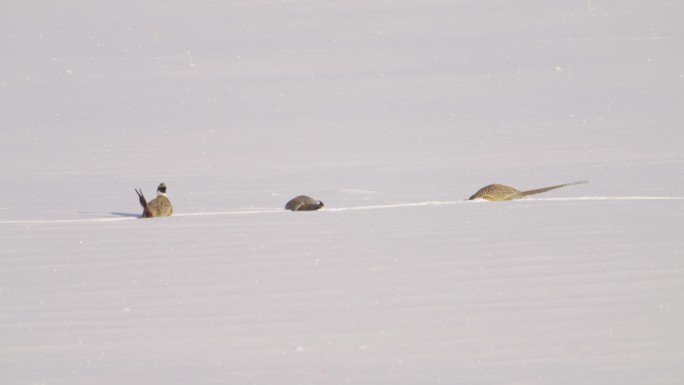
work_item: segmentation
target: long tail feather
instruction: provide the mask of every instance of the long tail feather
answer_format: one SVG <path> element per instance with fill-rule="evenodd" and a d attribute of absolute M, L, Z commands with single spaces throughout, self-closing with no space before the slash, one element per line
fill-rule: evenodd
<path fill-rule="evenodd" d="M 522 192 L 522 196 L 526 196 L 531 195 L 542 193 L 563 187 L 580 184 L 585 184 L 590 183 L 587 181 L 579 181 L 575 182 L 569 183 L 559 185 L 551 186 L 543 188 L 526 191 Z"/>
<path fill-rule="evenodd" d="M 141 205 L 144 209 L 146 212 L 148 209 L 148 205 L 146 200 L 142 192 L 142 190 L 135 189 L 135 191 L 139 197 L 139 201 Z"/>

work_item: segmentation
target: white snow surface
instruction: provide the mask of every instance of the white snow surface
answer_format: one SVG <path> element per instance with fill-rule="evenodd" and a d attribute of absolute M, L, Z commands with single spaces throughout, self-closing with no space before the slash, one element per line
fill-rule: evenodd
<path fill-rule="evenodd" d="M 684 220 L 684 30 L 681 24 L 684 2 L 676 0 L 541 1 L 537 0 L 318 0 L 6 1 L 0 7 L 0 109 L 0 385 L 402 384 L 684 384 Z M 591 181 L 511 202 L 464 201 L 482 186 L 497 182 L 524 190 L 578 180 Z M 151 199 L 159 182 L 166 182 L 175 213 L 171 218 L 143 219 L 134 187 Z M 285 212 L 284 203 L 302 193 L 324 201 L 326 207 L 316 212 Z"/>

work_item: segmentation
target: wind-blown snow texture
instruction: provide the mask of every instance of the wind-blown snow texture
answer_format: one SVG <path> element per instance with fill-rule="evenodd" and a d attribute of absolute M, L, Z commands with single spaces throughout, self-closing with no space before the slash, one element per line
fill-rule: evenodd
<path fill-rule="evenodd" d="M 0 5 L 0 106 L 0 384 L 90 385 L 95 384 L 684 384 L 684 294 L 683 257 L 684 163 L 682 125 L 684 118 L 684 38 L 682 1 L 463 1 L 459 0 L 325 1 L 126 1 L 70 2 L 9 1 Z M 590 185 L 572 186 L 514 202 L 488 203 L 462 201 L 487 183 L 502 183 L 522 190 L 587 179 Z M 159 181 L 167 182 L 175 216 L 144 221 L 133 189 L 140 187 L 150 199 Z M 322 211 L 297 213 L 283 211 L 286 200 L 303 193 L 326 202 Z"/>

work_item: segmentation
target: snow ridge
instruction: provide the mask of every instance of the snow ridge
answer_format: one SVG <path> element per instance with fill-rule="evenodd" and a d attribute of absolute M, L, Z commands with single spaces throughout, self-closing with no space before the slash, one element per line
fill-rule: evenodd
<path fill-rule="evenodd" d="M 490 202 L 483 200 L 475 200 L 471 201 L 466 199 L 459 201 L 429 201 L 376 205 L 344 207 L 326 208 L 319 212 L 336 212 L 362 210 L 374 210 L 431 206 L 455 205 L 460 204 Z M 582 197 L 546 198 L 528 198 L 510 201 L 513 203 L 524 202 L 547 201 L 640 201 L 644 200 L 649 201 L 659 200 L 663 201 L 672 200 L 684 200 L 684 197 L 648 196 L 586 196 Z M 109 217 L 102 217 L 83 219 L 48 219 L 42 220 L 38 219 L 18 220 L 14 220 L 8 219 L 0 220 L 0 224 L 21 224 L 44 223 L 67 223 L 90 222 L 103 222 L 122 221 L 135 219 L 139 219 L 138 215 L 128 214 L 124 215 L 120 214 L 113 214 L 117 216 Z M 280 208 L 265 208 L 263 209 L 247 209 L 239 211 L 198 212 L 192 213 L 177 213 L 172 216 L 176 217 L 205 216 L 241 215 L 260 214 L 287 213 L 291 212 Z M 493 204 L 501 204 L 501 202 L 497 202 Z"/>

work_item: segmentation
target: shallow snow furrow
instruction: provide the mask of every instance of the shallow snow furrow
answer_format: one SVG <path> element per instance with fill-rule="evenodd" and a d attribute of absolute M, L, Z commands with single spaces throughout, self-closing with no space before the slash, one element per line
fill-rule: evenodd
<path fill-rule="evenodd" d="M 571 197 L 549 198 L 527 198 L 523 200 L 528 201 L 580 201 L 587 200 L 591 201 L 604 200 L 684 200 L 684 197 L 664 197 L 634 196 L 604 196 L 606 197 L 598 196 L 588 196 L 586 197 Z"/>
<path fill-rule="evenodd" d="M 320 212 L 334 212 L 364 210 L 371 210 L 428 206 L 451 205 L 469 203 L 482 203 L 488 201 L 482 200 L 477 200 L 473 201 L 465 200 L 460 201 L 429 201 L 393 204 L 361 206 L 326 208 Z M 628 196 L 587 196 L 583 197 L 547 198 L 526 198 L 509 202 L 554 201 L 633 201 L 646 200 L 650 201 L 655 200 L 684 200 L 684 197 Z M 80 219 L 10 220 L 0 220 L 0 224 L 64 223 L 91 222 L 100 222 L 121 221 L 138 219 L 138 216 L 126 215 L 127 216 L 104 217 Z M 288 213 L 291 212 L 278 208 L 268 208 L 268 209 L 236 211 L 204 212 L 188 213 L 176 213 L 173 217 L 206 216 L 239 215 L 261 214 Z"/>
<path fill-rule="evenodd" d="M 77 219 L 52 219 L 38 220 L 0 220 L 0 224 L 13 224 L 52 223 L 67 223 L 90 222 L 100 222 L 121 221 L 135 219 L 139 219 L 136 217 L 99 217 L 101 218 Z"/>

